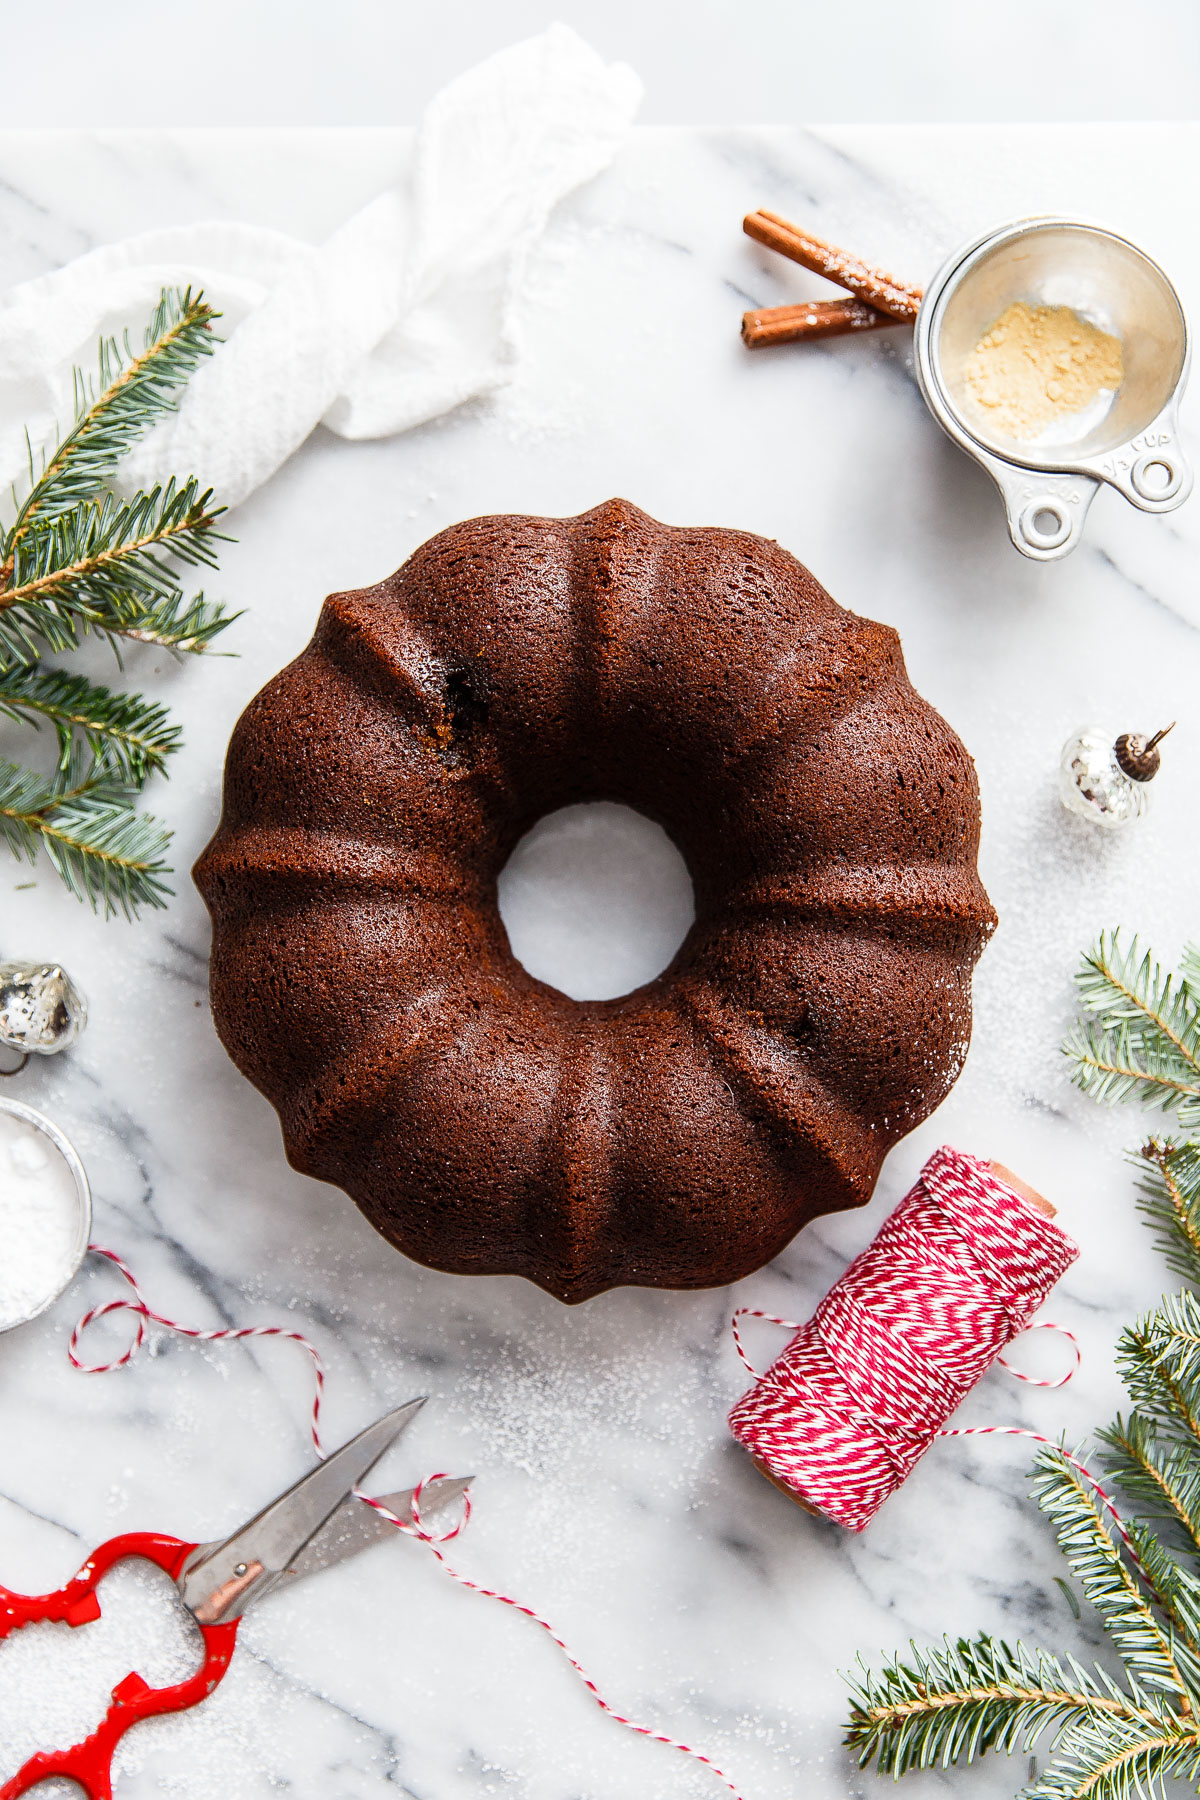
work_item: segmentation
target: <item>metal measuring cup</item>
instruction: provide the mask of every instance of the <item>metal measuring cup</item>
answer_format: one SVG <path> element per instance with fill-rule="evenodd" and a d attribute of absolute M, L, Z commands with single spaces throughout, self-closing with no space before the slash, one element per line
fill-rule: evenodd
<path fill-rule="evenodd" d="M 923 397 L 943 429 L 994 478 L 1004 500 L 1012 542 L 1027 557 L 1047 562 L 1067 555 L 1079 541 L 1089 506 L 1103 481 L 1144 512 L 1165 513 L 1182 504 L 1192 489 L 1192 471 L 1179 439 L 1177 408 L 1188 374 L 1190 350 L 1187 322 L 1177 292 L 1161 268 L 1131 242 L 1110 230 L 1065 217 L 1022 218 L 990 231 L 951 256 L 925 291 L 915 326 L 915 365 Z M 1069 416 L 1034 441 L 1001 436 L 965 388 L 966 364 L 981 337 L 1012 302 L 1018 302 L 1069 307 L 1121 340 L 1125 377 L 1102 418 Z"/>
<path fill-rule="evenodd" d="M 48 1293 L 19 1318 L 0 1319 L 0 1334 L 35 1319 L 50 1307 L 75 1277 L 87 1252 L 92 1227 L 92 1205 L 90 1185 L 84 1165 L 70 1141 L 53 1121 L 33 1108 L 20 1102 L 0 1095 L 0 1111 L 15 1116 L 41 1133 L 66 1163 L 74 1184 L 76 1208 L 75 1229 L 71 1256 L 54 1291 Z"/>

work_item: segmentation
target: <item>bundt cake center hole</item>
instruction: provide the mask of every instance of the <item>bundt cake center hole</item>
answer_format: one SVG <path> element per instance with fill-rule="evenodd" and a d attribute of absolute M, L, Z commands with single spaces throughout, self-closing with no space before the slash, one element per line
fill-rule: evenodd
<path fill-rule="evenodd" d="M 499 906 L 514 955 L 532 975 L 577 1000 L 617 998 L 653 979 L 672 961 L 695 917 L 693 885 L 684 859 L 661 826 L 628 806 L 608 801 L 569 805 L 543 817 L 518 843 L 499 878 Z"/>

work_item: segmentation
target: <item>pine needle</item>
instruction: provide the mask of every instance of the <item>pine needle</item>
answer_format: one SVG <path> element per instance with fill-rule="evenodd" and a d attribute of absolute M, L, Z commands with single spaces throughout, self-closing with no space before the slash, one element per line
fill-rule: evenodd
<path fill-rule="evenodd" d="M 183 386 L 216 344 L 213 308 L 192 291 L 164 290 L 137 354 L 127 338 L 101 340 L 96 379 L 74 371 L 75 424 L 37 466 L 31 451 L 29 489 L 8 531 L 0 530 L 0 716 L 35 729 L 48 723 L 57 736 L 57 765 L 52 776 L 0 761 L 0 836 L 17 856 L 34 860 L 43 849 L 70 892 L 107 915 L 165 904 L 169 831 L 136 809 L 137 794 L 151 776 L 162 771 L 181 740 L 164 707 L 137 694 L 121 693 L 62 668 L 41 666 L 44 654 L 71 651 L 90 635 L 105 637 L 119 655 L 121 644 L 136 643 L 177 654 L 206 652 L 237 615 L 183 588 L 183 571 L 199 566 L 215 567 L 222 509 L 194 477 L 119 499 L 110 489 L 117 467 L 130 447 L 174 408 Z"/>
<path fill-rule="evenodd" d="M 112 639 L 124 637 L 173 649 L 202 650 L 233 620 L 219 609 L 203 609 L 202 596 L 190 604 L 190 615 L 201 606 L 200 624 L 186 636 L 174 627 L 179 614 L 188 611 L 174 562 L 215 564 L 216 521 L 222 513 L 192 479 L 178 489 L 173 480 L 125 503 L 108 494 L 100 501 L 89 500 L 49 521 L 38 521 L 19 540 L 10 559 L 10 585 L 0 590 L 0 651 L 15 659 L 28 659 L 40 642 L 56 652 L 72 647 L 90 631 Z"/>
<path fill-rule="evenodd" d="M 180 741 L 180 729 L 170 723 L 166 709 L 137 695 L 115 692 L 65 670 L 20 664 L 0 670 L 0 713 L 38 728 L 42 722 L 51 722 L 58 736 L 60 766 L 68 764 L 76 735 L 80 733 L 96 757 L 106 754 L 109 764 L 130 787 L 139 788 L 151 773 L 161 772 Z"/>
<path fill-rule="evenodd" d="M 68 763 L 49 777 L 0 761 L 0 833 L 14 854 L 33 862 L 41 845 L 69 890 L 109 916 L 119 911 L 131 918 L 142 905 L 163 906 L 167 895 L 165 854 L 171 834 L 151 818 L 133 811 L 135 793 L 120 778 L 105 757 L 89 756 L 77 746 Z"/>
<path fill-rule="evenodd" d="M 1144 1107 L 1174 1113 L 1183 1126 L 1200 1125 L 1200 986 L 1194 986 L 1195 965 L 1187 959 L 1178 977 L 1165 974 L 1149 952 L 1142 953 L 1135 935 L 1127 951 L 1121 944 L 1119 930 L 1104 934 L 1086 958 L 1076 978 L 1083 1014 L 1063 1045 L 1073 1081 L 1090 1097 L 1104 1104 L 1116 1104 L 1135 1097 Z"/>
<path fill-rule="evenodd" d="M 0 586 L 14 552 L 35 521 L 49 521 L 97 493 L 111 478 L 120 459 L 137 440 L 177 404 L 176 397 L 202 358 L 211 355 L 216 345 L 211 323 L 219 316 L 202 298 L 189 290 L 165 290 L 146 330 L 142 352 L 134 355 L 127 333 L 121 346 L 114 337 L 100 340 L 98 381 L 93 382 L 78 369 L 74 370 L 75 423 L 35 476 L 31 460 L 31 488 L 4 543 L 4 568 L 0 570 Z"/>

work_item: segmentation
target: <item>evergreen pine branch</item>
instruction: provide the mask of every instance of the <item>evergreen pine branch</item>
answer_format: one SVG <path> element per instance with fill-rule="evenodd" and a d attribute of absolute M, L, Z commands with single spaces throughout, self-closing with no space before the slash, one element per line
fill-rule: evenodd
<path fill-rule="evenodd" d="M 0 649 L 12 660 L 33 660 L 39 641 L 56 651 L 73 647 L 86 632 L 153 642 L 174 650 L 203 651 L 233 619 L 220 608 L 204 604 L 202 595 L 186 603 L 173 562 L 215 564 L 216 523 L 224 510 L 211 505 L 211 492 L 201 493 L 194 478 L 178 487 L 173 480 L 127 502 L 109 495 L 83 503 L 49 521 L 36 521 L 17 545 L 10 564 L 10 585 L 0 590 Z M 189 621 L 186 633 L 177 628 L 181 616 Z"/>
<path fill-rule="evenodd" d="M 1174 1555 L 1157 1532 L 1142 1519 L 1128 1518 L 1124 1521 L 1143 1578 L 1168 1631 L 1173 1660 L 1182 1684 L 1182 1693 L 1176 1695 L 1172 1713 L 1195 1723 L 1200 1686 L 1200 1582 L 1194 1570 Z M 1125 1660 L 1128 1680 L 1142 1685 L 1145 1670 L 1135 1655 Z"/>
<path fill-rule="evenodd" d="M 1074 1082 L 1093 1099 L 1111 1105 L 1136 1096 L 1146 1108 L 1175 1112 L 1183 1125 L 1200 1124 L 1200 1007 L 1185 973 L 1178 981 L 1162 972 L 1149 952 L 1142 954 L 1135 936 L 1128 950 L 1122 948 L 1119 931 L 1104 934 L 1085 959 L 1076 979 L 1084 1013 L 1063 1044 Z"/>
<path fill-rule="evenodd" d="M 1141 1148 L 1142 1179 L 1139 1190 L 1138 1208 L 1150 1223 L 1168 1266 L 1190 1284 L 1200 1289 L 1200 1143 L 1151 1139 Z"/>
<path fill-rule="evenodd" d="M 1160 1432 L 1154 1419 L 1136 1411 L 1126 1417 L 1118 1416 L 1111 1426 L 1097 1434 L 1108 1449 L 1107 1466 L 1110 1474 L 1144 1518 L 1170 1522 L 1179 1528 L 1191 1553 L 1200 1558 L 1200 1469 L 1194 1444 Z"/>
<path fill-rule="evenodd" d="M 1132 1098 L 1140 1100 L 1147 1109 L 1175 1112 L 1186 1128 L 1200 1122 L 1200 1079 L 1174 1051 L 1164 1051 L 1140 1038 L 1123 1026 L 1109 1027 L 1081 1020 L 1072 1028 L 1062 1047 L 1072 1065 L 1071 1078 L 1081 1090 L 1098 1103 L 1115 1105 Z"/>
<path fill-rule="evenodd" d="M 1176 1780 L 1200 1778 L 1200 1733 L 1191 1719 L 1167 1714 L 1156 1724 L 1108 1713 L 1067 1721 L 1055 1744 L 1055 1760 L 1023 1792 L 1026 1800 L 1168 1800 Z"/>
<path fill-rule="evenodd" d="M 42 848 L 70 891 L 108 914 L 165 904 L 169 831 L 133 809 L 137 790 L 164 765 L 180 739 L 164 708 L 135 694 L 120 694 L 64 669 L 42 669 L 42 655 L 74 649 L 89 633 L 107 638 L 118 655 L 125 640 L 180 653 L 206 651 L 233 619 L 221 606 L 183 592 L 182 569 L 215 565 L 222 509 L 194 477 L 119 500 L 110 490 L 118 464 L 133 444 L 175 407 L 178 392 L 215 345 L 212 308 L 190 291 L 164 290 L 137 355 L 128 340 L 102 339 L 96 382 L 75 371 L 75 422 L 37 469 L 31 448 L 29 490 L 9 531 L 0 531 L 0 715 L 35 728 L 48 721 L 58 737 L 57 768 L 50 776 L 0 761 L 0 838 L 18 855 L 33 860 Z"/>
<path fill-rule="evenodd" d="M 1185 979 L 1176 980 L 1156 963 L 1151 951 L 1142 952 L 1136 934 L 1126 951 L 1121 945 L 1119 929 L 1102 934 L 1096 946 L 1086 955 L 1076 980 L 1081 1005 L 1108 1027 L 1124 1022 L 1134 1034 L 1176 1049 L 1200 1075 L 1200 1029 L 1195 996 Z"/>
<path fill-rule="evenodd" d="M 989 1750 L 1030 1752 L 1047 1731 L 1055 1742 L 1069 1726 L 1081 1732 L 1106 1717 L 1116 1718 L 1137 1734 L 1160 1733 L 1167 1714 L 1159 1701 L 1129 1696 L 1068 1658 L 1066 1668 L 1057 1657 L 983 1636 L 926 1650 L 910 1646 L 910 1660 L 892 1659 L 876 1675 L 865 1669 L 854 1685 L 846 1742 L 862 1768 L 874 1762 L 879 1773 L 897 1776 L 920 1769 L 973 1761 Z"/>
<path fill-rule="evenodd" d="M 34 523 L 49 521 L 99 492 L 131 445 L 176 405 L 176 395 L 202 358 L 211 354 L 217 342 L 211 324 L 218 316 L 199 293 L 164 289 L 154 315 L 146 330 L 142 353 L 134 355 L 127 333 L 122 348 L 114 337 L 100 340 L 98 384 L 91 383 L 78 369 L 74 373 L 76 423 L 45 461 L 40 476 L 31 468 L 31 489 L 3 543 L 0 589 L 7 585 L 14 557 Z"/>
<path fill-rule="evenodd" d="M 227 613 L 219 604 L 206 601 L 203 591 L 189 598 L 178 592 L 162 596 L 160 600 L 130 614 L 119 630 L 119 636 L 126 641 L 150 645 L 174 654 L 200 654 L 209 649 L 214 639 L 241 615 Z M 109 627 L 101 617 L 91 620 L 93 629 L 102 634 L 109 634 Z"/>
<path fill-rule="evenodd" d="M 1153 1596 L 1172 1623 L 1163 1625 L 1121 1550 L 1110 1535 L 1099 1502 L 1075 1462 L 1051 1445 L 1042 1449 L 1035 1462 L 1034 1498 L 1054 1528 L 1063 1554 L 1128 1669 L 1136 1669 L 1139 1684 L 1186 1701 L 1190 1689 L 1180 1662 L 1169 1595 L 1154 1590 Z M 1143 1544 L 1135 1527 L 1127 1525 L 1140 1557 Z M 1147 1561 L 1141 1558 L 1148 1581 L 1152 1579 Z"/>
<path fill-rule="evenodd" d="M 1200 1008 L 1200 946 L 1190 943 L 1184 949 L 1180 964 L 1180 979 L 1187 989 L 1193 1002 Z"/>
<path fill-rule="evenodd" d="M 170 723 L 166 709 L 137 695 L 114 692 L 68 671 L 21 663 L 6 667 L 0 665 L 0 713 L 36 728 L 45 720 L 52 724 L 58 736 L 60 766 L 67 766 L 78 733 L 96 758 L 105 757 L 110 768 L 131 788 L 141 788 L 150 774 L 163 770 L 168 757 L 179 745 L 181 731 Z"/>
<path fill-rule="evenodd" d="M 151 816 L 133 811 L 128 791 L 105 801 L 94 793 L 57 807 L 43 823 L 43 841 L 55 868 L 71 894 L 112 918 L 118 911 L 132 919 L 141 906 L 163 907 L 172 891 L 164 878 L 171 872 L 165 859 L 172 833 Z"/>
<path fill-rule="evenodd" d="M 874 1762 L 880 1773 L 896 1776 L 920 1769 L 970 1763 L 988 1751 L 1029 1753 L 1048 1734 L 1050 1763 L 1025 1791 L 1028 1800 L 1126 1800 L 1161 1795 L 1168 1779 L 1200 1769 L 1200 1737 L 1192 1697 L 1198 1672 L 1192 1652 L 1156 1624 L 1129 1571 L 1112 1569 L 1123 1560 L 1110 1538 L 1105 1552 L 1096 1540 L 1109 1538 L 1094 1502 L 1070 1462 L 1054 1451 L 1042 1458 L 1043 1506 L 1057 1517 L 1075 1571 L 1101 1612 L 1122 1655 L 1133 1655 L 1122 1686 L 1100 1667 L 1087 1671 L 1077 1661 L 981 1637 L 891 1660 L 877 1675 L 867 1671 L 855 1682 L 846 1741 L 862 1767 Z M 1200 1582 L 1166 1555 L 1149 1534 L 1131 1525 L 1137 1554 L 1145 1559 L 1155 1587 L 1193 1635 L 1200 1624 Z M 1187 1684 L 1180 1678 L 1179 1661 L 1186 1665 Z"/>
<path fill-rule="evenodd" d="M 141 905 L 162 906 L 170 891 L 163 878 L 168 872 L 164 858 L 171 834 L 151 818 L 133 811 L 133 794 L 104 756 L 96 757 L 77 744 L 66 766 L 47 776 L 0 761 L 0 834 L 15 855 L 33 862 L 40 844 L 70 891 L 110 917 L 119 910 L 131 918 Z"/>
<path fill-rule="evenodd" d="M 1174 1355 L 1152 1318 L 1138 1321 L 1123 1332 L 1118 1343 L 1118 1362 L 1125 1381 L 1142 1414 L 1156 1429 L 1162 1428 L 1172 1437 L 1182 1436 L 1194 1446 L 1200 1442 L 1200 1414 L 1194 1382 L 1189 1377 L 1187 1339 L 1183 1339 Z"/>
<path fill-rule="evenodd" d="M 1200 1461 L 1200 1297 L 1186 1290 L 1164 1298 L 1154 1314 L 1125 1331 L 1119 1345 L 1119 1364 L 1126 1383 L 1141 1412 L 1184 1444 L 1185 1448 Z"/>

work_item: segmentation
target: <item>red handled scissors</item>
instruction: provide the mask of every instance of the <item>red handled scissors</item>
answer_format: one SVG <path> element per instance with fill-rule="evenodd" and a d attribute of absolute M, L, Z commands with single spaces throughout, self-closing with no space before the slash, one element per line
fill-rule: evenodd
<path fill-rule="evenodd" d="M 113 1688 L 111 1705 L 94 1734 L 69 1750 L 37 1753 L 0 1789 L 0 1800 L 13 1800 L 53 1775 L 73 1779 L 92 1800 L 112 1800 L 111 1760 L 120 1738 L 137 1722 L 154 1715 L 187 1710 L 212 1693 L 228 1671 L 242 1615 L 266 1596 L 365 1549 L 396 1529 L 388 1520 L 356 1498 L 353 1491 L 404 1430 L 425 1401 L 417 1399 L 377 1420 L 229 1537 L 203 1546 L 154 1533 L 128 1533 L 105 1542 L 63 1588 L 46 1596 L 24 1597 L 0 1587 L 0 1639 L 28 1623 L 53 1619 L 77 1627 L 101 1617 L 96 1585 L 117 1562 L 137 1556 L 154 1563 L 174 1580 L 182 1602 L 200 1627 L 206 1657 L 200 1669 L 185 1682 L 155 1690 L 134 1672 Z M 463 1497 L 470 1479 L 442 1477 L 424 1484 L 419 1495 L 423 1517 Z M 412 1517 L 412 1489 L 384 1497 L 380 1503 L 403 1520 Z"/>

